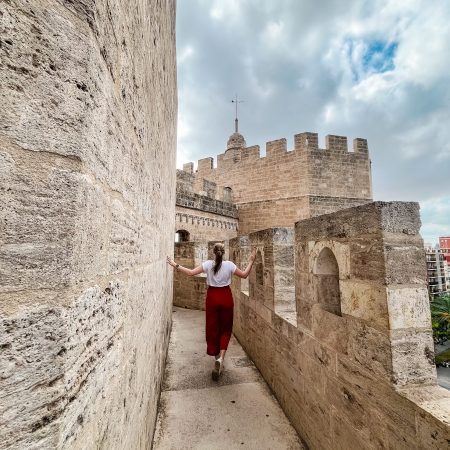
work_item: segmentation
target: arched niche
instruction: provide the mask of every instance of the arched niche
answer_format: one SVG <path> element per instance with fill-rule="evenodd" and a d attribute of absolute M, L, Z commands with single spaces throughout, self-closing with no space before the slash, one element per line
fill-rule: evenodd
<path fill-rule="evenodd" d="M 316 301 L 326 310 L 337 315 L 341 316 L 341 298 L 339 282 L 339 268 L 336 257 L 331 249 L 327 247 L 324 247 L 319 254 L 315 262 L 313 271 L 315 276 L 315 293 Z"/>
<path fill-rule="evenodd" d="M 175 241 L 176 243 L 185 242 L 189 242 L 190 238 L 190 233 L 186 230 L 177 230 L 175 234 Z"/>
<path fill-rule="evenodd" d="M 231 202 L 232 200 L 232 188 L 230 187 L 224 187 L 223 190 L 223 201 L 226 202 Z"/>

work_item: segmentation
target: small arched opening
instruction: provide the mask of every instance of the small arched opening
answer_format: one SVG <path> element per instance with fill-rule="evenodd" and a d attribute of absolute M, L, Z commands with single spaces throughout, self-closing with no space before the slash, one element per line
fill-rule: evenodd
<path fill-rule="evenodd" d="M 186 242 L 188 242 L 190 239 L 190 233 L 186 230 L 178 230 L 175 234 L 175 243 Z"/>
<path fill-rule="evenodd" d="M 232 200 L 232 191 L 231 187 L 224 187 L 223 192 L 223 200 L 226 202 L 231 202 Z"/>
<path fill-rule="evenodd" d="M 325 246 L 321 251 L 315 263 L 314 271 L 316 288 L 315 290 L 318 303 L 322 305 L 323 309 L 335 314 L 341 316 L 341 299 L 339 283 L 339 267 L 335 256 L 331 249 Z"/>

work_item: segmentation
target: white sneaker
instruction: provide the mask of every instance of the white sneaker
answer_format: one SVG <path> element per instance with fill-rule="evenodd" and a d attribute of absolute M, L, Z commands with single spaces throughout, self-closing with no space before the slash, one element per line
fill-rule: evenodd
<path fill-rule="evenodd" d="M 218 358 L 215 362 L 215 369 L 218 370 L 220 376 L 223 370 L 224 364 L 223 358 Z"/>
<path fill-rule="evenodd" d="M 214 370 L 212 372 L 212 379 L 217 382 L 223 369 L 223 358 L 219 358 L 215 360 Z"/>

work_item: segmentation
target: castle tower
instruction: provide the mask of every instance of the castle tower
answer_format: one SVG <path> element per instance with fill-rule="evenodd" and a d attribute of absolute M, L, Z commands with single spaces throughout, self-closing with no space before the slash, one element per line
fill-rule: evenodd
<path fill-rule="evenodd" d="M 327 135 L 325 149 L 319 148 L 317 133 L 305 132 L 295 135 L 293 149 L 288 151 L 286 138 L 267 142 L 265 156 L 261 157 L 259 146 L 246 147 L 244 138 L 239 132 L 238 121 L 235 120 L 235 131 L 229 138 L 226 151 L 217 156 L 217 167 L 213 163 L 214 159 L 210 157 L 199 160 L 197 171 L 193 173 L 193 163 L 186 165 L 189 173 L 178 175 L 178 180 L 185 182 L 189 177 L 190 190 L 197 193 L 210 192 L 214 200 L 225 201 L 231 200 L 239 208 L 239 233 L 243 234 L 267 228 L 291 226 L 300 220 L 371 202 L 372 198 L 370 158 L 366 139 L 354 138 L 353 147 L 349 152 L 346 136 Z"/>

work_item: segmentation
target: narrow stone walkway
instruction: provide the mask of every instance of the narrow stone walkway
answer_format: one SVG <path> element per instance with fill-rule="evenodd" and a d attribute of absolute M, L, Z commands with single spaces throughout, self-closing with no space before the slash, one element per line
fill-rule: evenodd
<path fill-rule="evenodd" d="M 154 450 L 169 449 L 173 450 L 198 449 L 212 450 L 233 449 L 272 449 L 304 449 L 296 433 L 256 368 L 246 355 L 239 344 L 233 336 L 225 360 L 225 370 L 218 383 L 211 380 L 213 359 L 206 354 L 206 345 L 204 337 L 204 312 L 173 307 L 173 325 L 153 447 Z"/>

